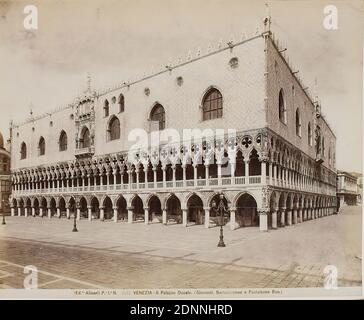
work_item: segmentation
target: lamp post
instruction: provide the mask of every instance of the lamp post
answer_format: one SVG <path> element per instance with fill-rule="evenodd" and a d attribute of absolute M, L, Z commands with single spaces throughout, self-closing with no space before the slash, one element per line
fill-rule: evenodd
<path fill-rule="evenodd" d="M 7 202 L 7 200 L 6 199 L 2 199 L 2 203 L 1 207 L 2 211 L 2 225 L 6 225 L 5 216 L 5 206 Z"/>
<path fill-rule="evenodd" d="M 77 201 L 76 206 L 76 212 L 74 212 L 74 221 L 73 228 L 72 232 L 78 232 L 76 223 L 77 213 L 77 208 L 79 208 L 79 203 L 80 205 L 79 201 Z"/>
<path fill-rule="evenodd" d="M 223 199 L 225 199 L 224 198 L 223 194 L 220 194 L 220 199 L 218 205 L 214 200 L 212 203 L 212 208 L 215 212 L 215 213 L 220 215 L 220 235 L 219 242 L 217 246 L 220 247 L 224 247 L 226 246 L 223 239 L 224 238 L 223 234 L 224 218 L 225 214 L 229 212 L 228 208 L 225 207 Z"/>

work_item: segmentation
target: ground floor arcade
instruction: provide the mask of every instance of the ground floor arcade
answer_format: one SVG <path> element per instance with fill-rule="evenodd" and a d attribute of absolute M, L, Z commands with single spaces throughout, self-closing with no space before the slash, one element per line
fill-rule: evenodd
<path fill-rule="evenodd" d="M 87 193 L 81 194 L 32 195 L 13 198 L 11 202 L 11 211 L 12 215 L 35 217 L 62 218 L 70 218 L 131 223 L 163 223 L 164 225 L 181 224 L 185 226 L 202 225 L 208 228 L 220 225 L 221 223 L 226 224 L 232 229 L 243 227 L 258 227 L 263 231 L 291 225 L 318 218 L 336 213 L 336 197 L 295 192 L 279 189 L 263 188 L 245 190 L 201 191 L 141 193 L 109 194 L 102 193 L 94 194 Z M 222 217 L 215 209 L 214 204 L 218 204 L 222 200 L 226 211 Z"/>

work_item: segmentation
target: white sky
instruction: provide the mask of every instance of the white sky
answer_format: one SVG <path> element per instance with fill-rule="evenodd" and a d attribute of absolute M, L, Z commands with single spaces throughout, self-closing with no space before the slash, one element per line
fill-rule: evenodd
<path fill-rule="evenodd" d="M 115 85 L 187 54 L 191 50 L 194 54 L 199 47 L 205 52 L 210 43 L 216 45 L 221 38 L 227 42 L 233 34 L 237 40 L 244 33 L 253 33 L 265 16 L 265 1 L 231 0 L 86 0 L 74 0 L 10 1 L 0 0 L 0 130 L 7 139 L 10 120 L 21 121 L 28 117 L 31 103 L 35 115 L 44 113 L 71 102 L 85 87 L 86 72 L 90 72 L 92 76 L 92 86 L 97 89 Z M 318 82 L 318 92 L 322 105 L 322 111 L 337 137 L 337 168 L 350 171 L 362 171 L 362 116 L 364 1 L 353 1 L 287 0 L 283 1 L 269 1 L 272 20 L 272 30 L 280 41 L 288 49 L 287 54 L 306 85 L 313 89 L 315 77 Z M 39 30 L 32 32 L 26 31 L 23 26 L 23 7 L 29 4 L 37 5 L 39 12 Z M 323 29 L 324 7 L 333 3 L 338 9 L 338 30 Z"/>

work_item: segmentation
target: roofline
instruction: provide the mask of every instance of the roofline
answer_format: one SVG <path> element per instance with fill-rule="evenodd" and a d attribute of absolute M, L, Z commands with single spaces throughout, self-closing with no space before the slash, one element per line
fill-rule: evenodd
<path fill-rule="evenodd" d="M 111 89 L 97 91 L 95 96 L 97 99 L 100 97 L 118 90 L 132 86 L 160 75 L 171 71 L 178 68 L 217 54 L 227 50 L 232 50 L 233 48 L 259 38 L 263 38 L 266 32 L 259 32 L 259 34 L 256 34 L 248 38 L 235 43 L 231 41 L 226 43 L 227 45 L 216 50 L 208 53 L 199 55 L 195 58 L 191 58 L 175 65 L 166 65 L 164 70 L 159 71 L 152 74 L 130 82 L 124 82 L 120 85 L 118 85 Z M 74 102 L 67 105 L 68 106 L 59 107 L 54 110 L 24 121 L 12 124 L 12 128 L 21 126 L 26 124 L 32 122 L 39 120 L 56 113 L 74 107 L 75 103 Z"/>

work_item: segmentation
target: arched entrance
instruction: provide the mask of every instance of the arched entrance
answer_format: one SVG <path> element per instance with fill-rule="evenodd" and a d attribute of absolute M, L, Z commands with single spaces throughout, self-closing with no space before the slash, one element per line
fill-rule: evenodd
<path fill-rule="evenodd" d="M 28 197 L 25 202 L 25 206 L 27 209 L 27 213 L 29 217 L 31 214 L 31 201 Z"/>
<path fill-rule="evenodd" d="M 182 217 L 181 204 L 179 199 L 173 194 L 168 199 L 166 203 L 167 223 L 178 223 L 176 224 L 182 223 Z"/>
<path fill-rule="evenodd" d="M 86 200 L 84 197 L 81 197 L 79 201 L 80 211 L 80 219 L 87 219 L 88 217 L 87 201 Z"/>
<path fill-rule="evenodd" d="M 51 198 L 50 203 L 51 217 L 55 215 L 56 215 L 56 202 L 54 198 Z"/>
<path fill-rule="evenodd" d="M 201 199 L 198 195 L 194 194 L 188 199 L 187 204 L 188 211 L 187 214 L 187 223 L 190 223 L 198 225 L 204 223 L 204 216 L 203 203 Z"/>
<path fill-rule="evenodd" d="M 247 193 L 243 193 L 238 199 L 236 205 L 236 223 L 241 227 L 255 227 L 259 226 L 259 217 L 257 213 L 257 204 L 253 196 Z"/>
<path fill-rule="evenodd" d="M 24 210 L 24 203 L 23 199 L 19 199 L 18 202 L 18 211 L 20 211 L 19 214 L 20 212 L 20 216 L 21 216 L 25 215 Z M 15 213 L 18 214 L 18 213 L 19 212 Z"/>
<path fill-rule="evenodd" d="M 157 196 L 153 195 L 149 200 L 149 220 L 150 222 L 161 223 L 162 221 L 162 215 L 161 202 L 159 198 Z"/>
<path fill-rule="evenodd" d="M 69 205 L 70 217 L 74 217 L 74 216 L 76 213 L 76 205 L 75 200 L 72 196 L 69 201 Z"/>
<path fill-rule="evenodd" d="M 93 197 L 91 201 L 91 207 L 92 219 L 98 219 L 100 218 L 99 203 L 98 199 L 95 197 Z"/>
<path fill-rule="evenodd" d="M 278 204 L 279 208 L 279 210 L 277 216 L 277 222 L 279 227 L 281 227 L 285 226 L 284 219 L 286 205 L 285 201 L 285 197 L 283 193 L 280 196 Z"/>
<path fill-rule="evenodd" d="M 42 216 L 46 216 L 47 212 L 47 202 L 45 198 L 43 197 L 42 196 L 40 203 L 40 208 L 42 208 Z"/>
<path fill-rule="evenodd" d="M 270 209 L 270 213 L 268 215 L 268 228 L 277 228 L 277 219 L 278 213 L 276 212 L 277 208 L 277 196 L 275 192 L 273 191 L 271 195 L 270 202 L 270 206 L 269 204 Z M 273 223 L 273 215 L 275 215 L 274 218 L 274 226 Z"/>
<path fill-rule="evenodd" d="M 66 216 L 66 203 L 64 198 L 62 196 L 59 200 L 60 217 L 60 218 L 64 216 Z"/>
<path fill-rule="evenodd" d="M 34 214 L 34 216 L 39 216 L 39 201 L 36 197 L 33 202 Z"/>
<path fill-rule="evenodd" d="M 135 196 L 132 201 L 131 206 L 132 204 L 133 216 L 133 221 L 135 221 L 139 222 L 144 221 L 144 211 L 142 199 L 138 196 Z"/>
<path fill-rule="evenodd" d="M 116 203 L 118 214 L 118 220 L 120 220 L 123 222 L 127 222 L 128 217 L 127 204 L 127 203 L 124 197 L 120 196 L 119 197 Z"/>
<path fill-rule="evenodd" d="M 104 220 L 108 220 L 112 219 L 113 215 L 113 207 L 111 199 L 108 197 L 107 196 L 104 200 L 103 204 L 104 210 Z"/>

